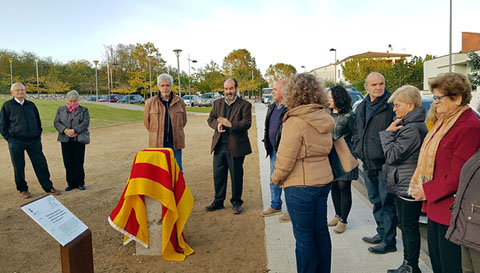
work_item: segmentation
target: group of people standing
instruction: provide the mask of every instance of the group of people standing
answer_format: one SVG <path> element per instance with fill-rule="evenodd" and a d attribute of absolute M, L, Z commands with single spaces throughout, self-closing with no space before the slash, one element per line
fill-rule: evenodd
<path fill-rule="evenodd" d="M 404 85 L 391 94 L 385 87 L 385 80 L 382 74 L 373 71 L 367 76 L 364 86 L 368 94 L 353 113 L 351 99 L 344 87 L 334 86 L 326 92 L 323 86 L 313 75 L 301 73 L 276 82 L 273 89 L 274 102 L 268 109 L 265 122 L 264 143 L 271 168 L 271 206 L 261 213 L 265 217 L 282 213 L 282 188 L 285 193 L 287 212 L 281 216 L 280 221 L 291 221 L 296 242 L 297 272 L 330 272 L 332 247 L 328 227 L 333 225 L 335 232 L 342 233 L 346 230 L 348 216 L 352 206 L 351 181 L 358 178 L 358 169 L 334 178 L 329 158 L 333 142 L 341 138 L 345 139 L 352 152 L 363 164 L 363 175 L 377 226 L 375 235 L 361 238 L 366 242 L 375 245 L 367 249 L 372 253 L 381 254 L 396 251 L 396 227 L 401 227 L 405 260 L 400 267 L 387 272 L 419 272 L 420 234 L 418 224 L 421 209 L 428 215 L 427 238 L 430 257 L 434 273 L 480 272 L 480 188 L 478 184 L 480 173 L 480 121 L 468 105 L 471 99 L 471 87 L 467 77 L 457 73 L 443 73 L 429 82 L 433 98 L 431 129 L 427 127 L 420 92 L 415 86 Z M 204 209 L 209 212 L 224 208 L 228 171 L 232 182 L 232 210 L 234 214 L 242 214 L 243 164 L 246 156 L 252 152 L 247 132 L 251 126 L 252 104 L 239 97 L 237 79 L 229 78 L 224 81 L 224 98 L 215 101 L 206 123 L 214 130 L 211 148 L 213 156 L 214 200 Z M 41 143 L 42 128 L 38 111 L 34 103 L 25 99 L 25 87 L 20 83 L 14 83 L 11 89 L 12 99 L 3 104 L 0 115 L 0 132 L 8 143 L 15 174 L 17 189 L 24 198 L 31 197 L 24 175 L 24 151 L 28 153 L 38 179 L 44 191 L 53 194 L 61 194 L 53 187 Z M 143 119 L 149 134 L 149 147 L 170 147 L 182 172 L 182 150 L 185 146 L 186 107 L 182 99 L 172 92 L 173 78 L 166 73 L 158 77 L 159 94 L 146 101 Z M 85 189 L 85 175 L 83 167 L 86 142 L 78 136 L 88 131 L 90 118 L 87 107 L 78 105 L 79 95 L 75 90 L 66 95 L 66 105 L 59 107 L 54 123 L 61 145 L 68 186 L 65 190 Z M 336 215 L 327 222 L 327 199 L 331 189 Z"/>
<path fill-rule="evenodd" d="M 396 227 L 402 231 L 404 262 L 396 269 L 389 269 L 388 273 L 421 272 L 418 264 L 421 240 L 418 222 L 422 209 L 428 215 L 427 238 L 433 272 L 480 272 L 480 205 L 478 181 L 480 165 L 480 121 L 468 105 L 471 99 L 471 87 L 467 77 L 457 73 L 444 73 L 429 82 L 434 101 L 430 111 L 430 129 L 425 122 L 426 114 L 422 104 L 421 92 L 415 86 L 404 85 L 391 94 L 385 87 L 385 80 L 382 74 L 374 72 L 367 76 L 364 86 L 368 94 L 353 114 L 351 110 L 351 98 L 342 86 L 331 87 L 326 94 L 323 87 L 313 76 L 306 74 L 294 75 L 283 84 L 283 98 L 269 107 L 265 124 L 265 147 L 271 163 L 271 206 L 261 213 L 264 217 L 281 213 L 280 191 L 276 187 L 280 186 L 284 189 L 287 208 L 292 222 L 296 244 L 297 272 L 330 272 L 331 260 L 331 243 L 327 226 L 334 226 L 334 232 L 341 233 L 345 231 L 351 206 L 351 181 L 358 178 L 357 169 L 334 179 L 330 167 L 328 158 L 333 142 L 342 136 L 351 147 L 351 151 L 363 164 L 363 176 L 377 226 L 375 235 L 361 238 L 366 242 L 375 245 L 367 249 L 372 253 L 381 254 L 396 251 Z M 327 197 L 331 189 L 336 215 L 328 221 L 326 215 Z"/>
<path fill-rule="evenodd" d="M 41 140 L 42 126 L 38 109 L 32 101 L 26 99 L 26 87 L 21 83 L 13 83 L 10 90 L 12 99 L 3 104 L 0 114 L 0 132 L 8 144 L 14 172 L 14 180 L 21 197 L 26 198 L 32 198 L 25 177 L 25 150 L 29 156 L 38 180 L 43 190 L 47 193 L 57 195 L 61 194 L 61 191 L 54 188 L 50 176 L 47 161 L 43 153 Z M 88 130 L 90 119 L 88 109 L 78 104 L 80 98 L 77 91 L 73 90 L 66 94 L 66 105 L 58 108 L 54 121 L 54 126 L 58 132 L 58 140 L 61 144 L 63 160 L 66 171 L 67 191 L 77 188 L 85 191 L 85 175 L 84 168 L 85 146 L 89 140 L 89 134 Z M 80 138 L 79 134 L 84 134 L 85 138 Z"/>

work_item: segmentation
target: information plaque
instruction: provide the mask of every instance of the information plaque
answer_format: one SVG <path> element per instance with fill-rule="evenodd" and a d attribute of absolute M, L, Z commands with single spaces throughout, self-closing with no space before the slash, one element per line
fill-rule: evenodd
<path fill-rule="evenodd" d="M 21 209 L 46 231 L 63 246 L 64 246 L 76 238 L 89 228 L 81 221 L 52 195 L 48 195 L 23 205 Z"/>

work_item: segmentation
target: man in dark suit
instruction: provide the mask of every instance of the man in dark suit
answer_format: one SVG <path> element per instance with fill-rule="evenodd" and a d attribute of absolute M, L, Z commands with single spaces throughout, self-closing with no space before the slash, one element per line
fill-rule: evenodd
<path fill-rule="evenodd" d="M 215 100 L 207 122 L 211 128 L 215 130 L 212 141 L 211 152 L 213 152 L 213 166 L 215 197 L 213 202 L 204 208 L 208 211 L 213 211 L 224 208 L 224 201 L 226 197 L 227 176 L 229 170 L 232 183 L 232 195 L 231 202 L 233 206 L 233 214 L 240 214 L 242 211 L 243 170 L 243 164 L 245 156 L 252 153 L 247 131 L 251 126 L 251 112 L 252 104 L 238 96 L 238 84 L 235 78 L 229 78 L 224 81 L 224 98 Z"/>

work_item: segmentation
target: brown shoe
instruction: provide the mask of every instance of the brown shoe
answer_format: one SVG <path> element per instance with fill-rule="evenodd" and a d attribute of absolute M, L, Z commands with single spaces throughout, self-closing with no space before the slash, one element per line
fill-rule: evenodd
<path fill-rule="evenodd" d="M 340 221 L 338 221 L 338 222 L 334 229 L 333 228 L 334 232 L 339 233 L 339 234 L 344 232 L 346 228 L 346 226 L 347 224 Z"/>
<path fill-rule="evenodd" d="M 22 191 L 21 193 L 20 191 L 20 196 L 26 199 L 31 198 L 31 193 L 27 191 Z"/>
<path fill-rule="evenodd" d="M 61 193 L 61 191 L 57 190 L 54 188 L 53 188 L 47 193 L 54 195 L 60 195 Z"/>
<path fill-rule="evenodd" d="M 339 220 L 339 218 L 337 217 L 335 217 L 331 219 L 327 224 L 329 226 L 336 226 L 338 224 Z"/>
<path fill-rule="evenodd" d="M 275 209 L 271 207 L 270 207 L 268 208 L 261 213 L 262 216 L 267 217 L 280 214 L 283 212 L 280 210 Z"/>
<path fill-rule="evenodd" d="M 290 222 L 291 220 L 289 215 L 287 211 L 286 213 L 285 213 L 281 216 L 279 217 L 279 221 L 284 223 L 286 222 Z"/>

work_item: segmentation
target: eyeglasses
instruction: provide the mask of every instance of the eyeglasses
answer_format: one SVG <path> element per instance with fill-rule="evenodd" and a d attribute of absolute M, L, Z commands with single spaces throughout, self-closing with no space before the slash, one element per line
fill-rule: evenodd
<path fill-rule="evenodd" d="M 450 94 L 439 96 L 438 97 L 434 96 L 433 97 L 434 102 L 435 100 L 439 102 L 440 102 L 443 97 L 446 97 L 451 95 Z"/>

